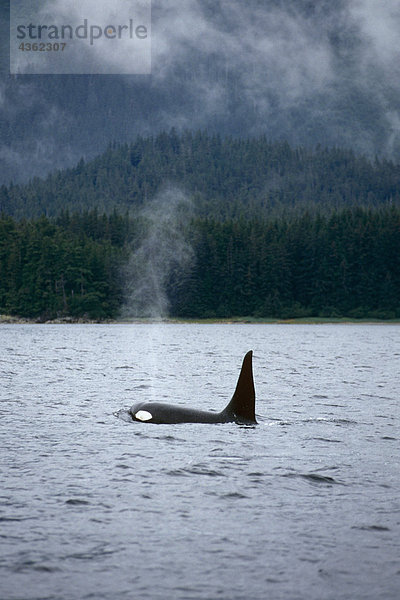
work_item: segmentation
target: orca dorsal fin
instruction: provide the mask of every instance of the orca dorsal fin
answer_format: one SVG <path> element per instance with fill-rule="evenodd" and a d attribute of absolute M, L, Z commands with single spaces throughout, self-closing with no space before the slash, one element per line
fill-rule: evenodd
<path fill-rule="evenodd" d="M 237 422 L 247 424 L 257 423 L 255 415 L 255 390 L 253 377 L 252 360 L 253 351 L 249 351 L 244 357 L 240 374 L 237 383 L 235 391 L 231 400 L 223 412 L 228 417 L 232 417 Z"/>

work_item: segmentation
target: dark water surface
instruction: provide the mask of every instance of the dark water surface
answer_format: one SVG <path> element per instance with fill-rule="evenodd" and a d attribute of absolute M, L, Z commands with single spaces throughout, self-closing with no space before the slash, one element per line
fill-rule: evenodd
<path fill-rule="evenodd" d="M 397 600 L 400 596 L 400 404 L 399 399 L 400 327 L 395 325 L 224 325 L 136 324 L 130 325 L 4 325 L 0 327 L 0 446 L 0 600 L 120 600 L 124 599 L 229 600 L 273 599 L 336 600 Z M 208 410 L 222 410 L 233 392 L 244 352 L 253 348 L 259 426 L 252 428 L 228 424 L 155 425 L 127 422 L 123 409 L 140 400 L 172 401 Z"/>

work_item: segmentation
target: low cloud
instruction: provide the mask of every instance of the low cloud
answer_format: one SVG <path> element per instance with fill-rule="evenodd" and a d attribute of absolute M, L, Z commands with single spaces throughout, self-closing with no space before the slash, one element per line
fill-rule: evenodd
<path fill-rule="evenodd" d="M 178 128 L 204 128 L 224 134 L 253 135 L 264 133 L 271 139 L 288 139 L 292 144 L 345 146 L 370 155 L 386 155 L 398 161 L 400 154 L 400 8 L 397 0 L 323 0 L 317 3 L 301 0 L 283 3 L 276 0 L 252 0 L 248 4 L 238 0 L 171 0 L 167 2 L 152 0 L 152 76 L 60 78 L 63 95 L 52 82 L 43 77 L 3 82 L 2 117 L 15 132 L 5 143 L 12 152 L 19 145 L 41 137 L 58 149 L 58 156 L 71 155 L 78 160 L 81 154 L 92 155 L 103 150 L 110 139 L 131 140 L 139 133 L 154 133 L 174 126 Z M 43 103 L 50 111 L 52 107 L 61 118 L 48 127 L 38 127 L 36 113 L 41 114 Z M 65 19 L 78 5 L 71 0 L 57 0 L 56 7 Z M 126 68 L 129 53 L 118 56 L 108 56 L 116 70 Z M 119 0 L 112 5 L 116 18 L 121 18 L 127 3 Z M 29 112 L 32 116 L 33 127 L 18 128 L 18 121 L 29 119 Z M 108 10 L 108 2 L 93 0 L 97 11 Z M 30 158 L 26 156 L 27 167 L 23 174 L 30 172 Z M 64 136 L 64 122 L 72 123 Z M 29 94 L 20 93 L 29 84 Z"/>

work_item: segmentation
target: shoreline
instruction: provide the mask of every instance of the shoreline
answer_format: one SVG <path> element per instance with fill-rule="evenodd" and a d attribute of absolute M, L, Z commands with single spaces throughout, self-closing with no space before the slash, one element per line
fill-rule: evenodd
<path fill-rule="evenodd" d="M 84 318 L 65 317 L 47 320 L 21 317 L 0 314 L 0 325 L 5 324 L 11 324 L 15 325 L 22 324 L 44 325 L 75 324 L 182 324 L 291 324 L 381 324 L 400 324 L 400 319 L 380 319 L 362 318 L 358 319 L 347 317 L 330 318 L 328 317 L 314 317 L 282 319 L 246 317 L 216 318 L 206 318 L 202 319 L 190 318 L 129 318 L 96 320 Z"/>

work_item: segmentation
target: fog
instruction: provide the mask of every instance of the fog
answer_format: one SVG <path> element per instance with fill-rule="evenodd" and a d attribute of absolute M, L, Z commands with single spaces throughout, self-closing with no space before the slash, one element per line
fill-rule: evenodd
<path fill-rule="evenodd" d="M 8 75 L 7 12 L 2 4 L 2 74 L 0 84 L 0 161 L 2 182 L 20 181 L 78 161 L 81 156 L 89 158 L 104 150 L 109 141 L 131 141 L 139 134 L 153 134 L 164 129 L 202 128 L 228 135 L 251 136 L 264 133 L 271 139 L 286 139 L 294 145 L 333 145 L 345 147 L 370 156 L 385 156 L 397 161 L 400 155 L 400 8 L 398 0 L 321 0 L 251 0 L 247 3 L 237 0 L 171 0 L 167 3 L 156 0 L 152 2 L 152 75 Z M 130 53 L 113 54 L 112 65 L 116 73 L 126 73 Z M 59 13 L 68 15 L 74 2 L 58 0 Z M 125 14 L 126 1 L 113 2 L 114 15 Z M 95 6 L 109 6 L 104 1 L 97 1 Z"/>

